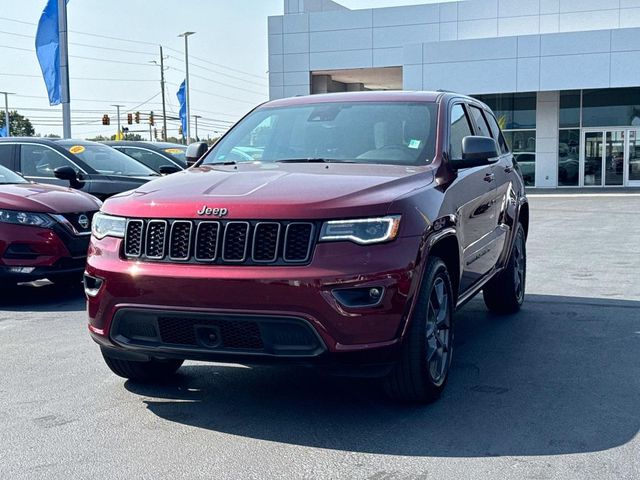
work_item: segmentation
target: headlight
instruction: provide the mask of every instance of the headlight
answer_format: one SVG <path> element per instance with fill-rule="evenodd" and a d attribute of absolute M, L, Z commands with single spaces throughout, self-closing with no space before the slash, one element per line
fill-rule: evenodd
<path fill-rule="evenodd" d="M 98 213 L 94 215 L 92 222 L 92 233 L 97 239 L 101 239 L 107 236 L 123 238 L 125 233 L 126 222 L 125 218 L 111 216 L 102 213 Z"/>
<path fill-rule="evenodd" d="M 400 219 L 400 215 L 395 215 L 386 217 L 362 219 L 328 221 L 323 224 L 320 235 L 320 241 L 351 241 L 358 244 L 364 245 L 385 242 L 395 239 L 399 231 Z"/>
<path fill-rule="evenodd" d="M 45 228 L 54 225 L 54 221 L 48 214 L 26 212 L 7 210 L 0 210 L 0 223 L 6 223 L 30 226 L 41 227 Z"/>

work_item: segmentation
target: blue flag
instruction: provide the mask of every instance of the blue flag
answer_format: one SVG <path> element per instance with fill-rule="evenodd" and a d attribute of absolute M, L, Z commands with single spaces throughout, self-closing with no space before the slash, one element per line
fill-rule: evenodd
<path fill-rule="evenodd" d="M 57 105 L 61 103 L 61 80 L 59 46 L 59 36 L 57 0 L 48 0 L 39 22 L 37 30 L 35 42 L 36 52 L 48 93 L 49 100 L 51 106 Z"/>
<path fill-rule="evenodd" d="M 187 136 L 187 123 L 186 102 L 185 81 L 183 81 L 180 86 L 176 94 L 179 102 L 180 107 L 179 111 L 179 115 L 181 122 L 183 136 Z"/>
<path fill-rule="evenodd" d="M 0 137 L 8 137 L 8 126 L 3 126 L 5 127 L 0 128 Z"/>

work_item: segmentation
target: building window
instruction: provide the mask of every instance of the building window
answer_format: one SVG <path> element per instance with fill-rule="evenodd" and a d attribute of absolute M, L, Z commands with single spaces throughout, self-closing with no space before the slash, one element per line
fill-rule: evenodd
<path fill-rule="evenodd" d="M 535 156 L 536 128 L 536 111 L 537 93 L 531 92 L 529 93 L 493 94 L 485 95 L 479 95 L 473 96 L 488 105 L 494 113 L 508 145 L 513 153 L 514 158 L 519 165 L 527 186 L 535 186 Z"/>
<path fill-rule="evenodd" d="M 475 95 L 474 97 L 488 105 L 495 115 L 501 128 L 505 130 L 536 129 L 536 103 L 537 95 L 534 91 L 530 93 L 494 94 L 486 95 Z"/>
<path fill-rule="evenodd" d="M 558 161 L 558 186 L 568 187 L 569 186 L 577 187 L 579 184 L 579 160 L 580 138 L 580 129 L 560 129 L 559 134 Z"/>
<path fill-rule="evenodd" d="M 503 132 L 507 143 L 512 151 L 514 159 L 520 167 L 524 180 L 526 186 L 535 186 L 535 161 L 536 157 L 535 153 L 536 135 L 536 130 L 512 130 Z"/>
<path fill-rule="evenodd" d="M 562 128 L 580 127 L 580 109 L 581 97 L 580 99 L 581 91 L 564 91 L 560 93 L 559 112 L 559 127 Z"/>
<path fill-rule="evenodd" d="M 589 127 L 635 126 L 640 126 L 640 88 L 618 88 L 614 89 L 583 90 L 582 109 L 582 127 Z"/>

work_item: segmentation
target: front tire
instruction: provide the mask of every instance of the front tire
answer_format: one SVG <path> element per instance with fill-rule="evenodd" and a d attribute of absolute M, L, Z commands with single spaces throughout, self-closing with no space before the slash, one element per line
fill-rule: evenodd
<path fill-rule="evenodd" d="M 183 360 L 173 360 L 175 359 L 163 360 L 134 361 L 117 358 L 111 356 L 104 350 L 101 351 L 105 362 L 112 372 L 121 377 L 135 381 L 146 382 L 159 382 L 171 378 L 177 371 L 183 363 Z"/>
<path fill-rule="evenodd" d="M 524 300 L 525 293 L 526 271 L 526 242 L 524 229 L 521 223 L 518 223 L 514 245 L 509 260 L 505 269 L 499 274 L 485 285 L 483 292 L 484 301 L 488 309 L 494 313 L 503 314 L 515 313 L 519 310 Z"/>
<path fill-rule="evenodd" d="M 399 362 L 384 380 L 384 384 L 387 395 L 394 400 L 415 403 L 430 403 L 438 399 L 444 389 L 448 376 L 453 350 L 453 321 L 454 299 L 449 275 L 445 264 L 439 257 L 430 257 L 428 262 L 419 295 L 418 303 L 412 317 L 402 348 Z"/>

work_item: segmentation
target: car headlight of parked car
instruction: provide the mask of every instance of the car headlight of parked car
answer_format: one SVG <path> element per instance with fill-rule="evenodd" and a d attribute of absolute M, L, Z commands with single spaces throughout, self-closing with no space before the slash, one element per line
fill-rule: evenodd
<path fill-rule="evenodd" d="M 384 216 L 386 217 L 346 220 L 342 220 L 328 221 L 323 224 L 320 235 L 320 241 L 350 241 L 362 245 L 366 245 L 390 241 L 396 238 L 398 234 L 400 223 L 400 215 Z"/>
<path fill-rule="evenodd" d="M 92 223 L 92 235 L 98 239 L 102 239 L 108 236 L 119 238 L 124 238 L 126 224 L 126 220 L 125 218 L 108 215 L 100 212 L 94 215 Z"/>
<path fill-rule="evenodd" d="M 0 210 L 0 223 L 5 223 L 46 228 L 52 226 L 55 222 L 49 215 L 41 213 L 37 213 L 8 210 Z"/>

